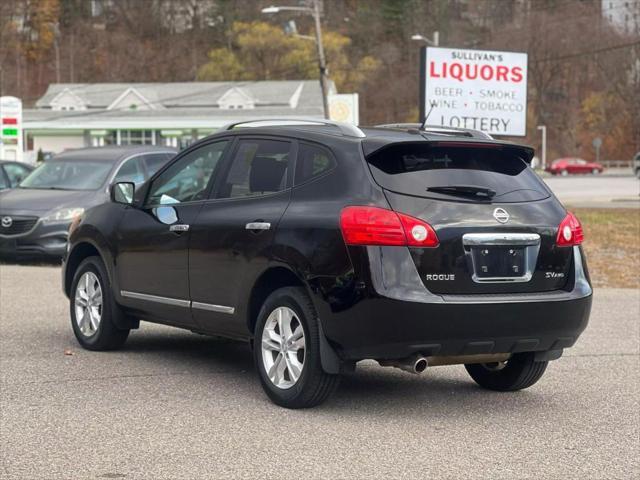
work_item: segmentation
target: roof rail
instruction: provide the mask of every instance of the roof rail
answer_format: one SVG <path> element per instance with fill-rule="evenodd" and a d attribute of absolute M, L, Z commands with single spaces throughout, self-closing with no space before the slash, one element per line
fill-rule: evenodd
<path fill-rule="evenodd" d="M 492 139 L 491 135 L 481 131 L 477 130 L 453 127 L 447 127 L 432 125 L 428 125 L 423 128 L 422 124 L 418 123 L 399 123 L 395 124 L 388 124 L 376 125 L 375 128 L 402 129 L 400 130 L 415 129 L 427 133 L 432 133 L 442 135 L 462 135 L 474 138 L 483 139 Z"/>
<path fill-rule="evenodd" d="M 262 123 L 267 124 L 261 126 L 278 126 L 297 125 L 304 124 L 333 126 L 338 128 L 342 135 L 351 137 L 362 138 L 366 136 L 361 129 L 356 126 L 351 124 L 323 119 L 304 117 L 290 117 L 288 118 L 265 118 L 241 121 L 230 123 L 222 127 L 221 130 L 231 130 L 238 126 L 245 124 L 258 123 Z"/>

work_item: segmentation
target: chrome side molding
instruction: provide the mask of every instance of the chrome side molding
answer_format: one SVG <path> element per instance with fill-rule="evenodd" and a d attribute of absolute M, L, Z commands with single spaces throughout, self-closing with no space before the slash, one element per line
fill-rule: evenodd
<path fill-rule="evenodd" d="M 234 314 L 236 308 L 232 307 L 219 305 L 203 303 L 199 302 L 191 302 L 191 307 L 197 309 L 217 312 L 229 314 Z"/>
<path fill-rule="evenodd" d="M 154 295 L 135 292 L 121 290 L 120 294 L 124 297 L 129 298 L 140 300 L 149 301 L 169 305 L 189 308 L 191 303 L 189 300 L 178 299 Z"/>
<path fill-rule="evenodd" d="M 229 314 L 235 314 L 235 309 L 234 307 L 197 302 L 193 302 L 189 300 L 179 299 L 141 293 L 122 290 L 120 292 L 122 297 L 153 302 L 163 304 L 187 308 L 193 308 L 210 311 Z"/>

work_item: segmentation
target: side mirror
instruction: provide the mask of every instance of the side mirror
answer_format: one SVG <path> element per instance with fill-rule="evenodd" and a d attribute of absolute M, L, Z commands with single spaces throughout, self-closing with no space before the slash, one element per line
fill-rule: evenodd
<path fill-rule="evenodd" d="M 134 199 L 135 189 L 135 184 L 131 182 L 119 182 L 111 185 L 110 191 L 111 201 L 117 203 L 129 205 L 133 203 Z"/>

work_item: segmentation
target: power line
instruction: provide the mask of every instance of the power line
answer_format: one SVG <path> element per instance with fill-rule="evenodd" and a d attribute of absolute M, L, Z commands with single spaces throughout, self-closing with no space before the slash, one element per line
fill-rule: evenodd
<path fill-rule="evenodd" d="M 578 52 L 560 56 L 543 58 L 539 59 L 533 61 L 533 63 L 541 63 L 546 62 L 563 60 L 572 58 L 576 58 L 584 56 L 588 56 L 600 53 L 622 49 L 627 48 L 636 47 L 640 47 L 640 41 L 630 43 L 610 46 L 588 51 Z"/>

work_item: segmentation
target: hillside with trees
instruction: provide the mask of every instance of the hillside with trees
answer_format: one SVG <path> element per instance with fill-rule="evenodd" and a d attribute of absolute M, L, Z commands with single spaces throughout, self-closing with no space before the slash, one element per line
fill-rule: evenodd
<path fill-rule="evenodd" d="M 640 2 L 580 0 L 325 0 L 323 7 L 323 30 L 330 76 L 341 92 L 359 92 L 362 124 L 415 120 L 418 115 L 418 84 L 419 44 L 410 40 L 412 34 L 439 31 L 441 46 L 520 51 L 529 53 L 529 97 L 527 142 L 539 148 L 538 124 L 548 125 L 549 156 L 573 155 L 594 159 L 592 139 L 603 137 L 602 158 L 629 159 L 640 147 Z M 260 10 L 274 1 L 246 0 L 4 0 L 0 1 L 0 94 L 20 96 L 27 106 L 33 104 L 51 82 L 159 82 L 213 80 L 305 79 L 318 77 L 313 41 L 304 37 L 312 33 L 311 18 L 295 14 L 263 15 Z M 622 13 L 635 17 L 635 29 L 623 31 L 608 20 L 609 15 Z M 282 4 L 298 5 L 294 0 L 285 0 Z"/>

